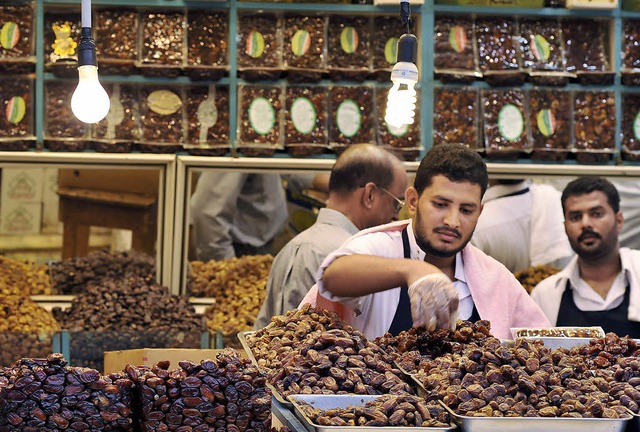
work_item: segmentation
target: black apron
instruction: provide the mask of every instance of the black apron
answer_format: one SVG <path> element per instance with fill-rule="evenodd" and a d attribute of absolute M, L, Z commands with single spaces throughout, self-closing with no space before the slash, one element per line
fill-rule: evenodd
<path fill-rule="evenodd" d="M 628 284 L 627 285 L 622 303 L 616 308 L 604 311 L 581 311 L 575 304 L 572 293 L 571 285 L 568 279 L 562 297 L 557 319 L 557 326 L 578 326 L 582 327 L 597 326 L 601 326 L 605 332 L 614 332 L 619 336 L 623 336 L 627 335 L 633 338 L 640 338 L 640 322 L 632 321 L 628 321 L 628 311 L 630 295 L 630 288 Z"/>
<path fill-rule="evenodd" d="M 400 298 L 397 309 L 388 332 L 395 336 L 399 334 L 400 332 L 408 330 L 413 327 L 413 322 L 411 314 L 411 308 L 410 299 L 408 293 L 408 289 L 407 285 L 401 286 Z M 406 226 L 402 232 L 404 258 L 409 259 L 411 258 L 410 245 Z M 473 310 L 469 321 L 474 322 L 480 319 L 480 318 L 474 303 Z"/>

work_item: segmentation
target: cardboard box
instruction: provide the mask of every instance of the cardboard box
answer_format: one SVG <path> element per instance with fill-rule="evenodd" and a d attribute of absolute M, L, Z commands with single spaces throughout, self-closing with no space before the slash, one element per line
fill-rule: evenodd
<path fill-rule="evenodd" d="M 63 231 L 63 224 L 59 220 L 59 200 L 44 200 L 42 207 L 42 227 L 41 232 L 44 234 L 61 234 Z"/>
<path fill-rule="evenodd" d="M 42 218 L 42 202 L 31 203 L 15 202 L 3 200 L 0 209 L 0 234 L 14 235 L 35 234 L 40 233 Z"/>
<path fill-rule="evenodd" d="M 1 184 L 0 199 L 3 204 L 15 202 L 40 202 L 42 199 L 44 168 L 2 168 L 2 179 Z"/>
<path fill-rule="evenodd" d="M 222 350 L 216 349 L 184 349 L 178 348 L 174 349 L 170 348 L 162 349 L 142 348 L 144 349 L 137 349 L 118 351 L 108 351 L 104 352 L 104 374 L 107 374 L 123 370 L 127 364 L 152 366 L 156 364 L 160 361 L 166 360 L 170 360 L 170 369 L 174 369 L 178 367 L 178 361 L 186 360 L 197 363 L 205 359 L 215 359 L 215 356 Z M 239 350 L 238 352 L 241 357 L 246 357 L 244 351 Z"/>
<path fill-rule="evenodd" d="M 58 202 L 59 198 L 57 194 L 58 180 L 58 168 L 45 168 L 43 174 L 43 184 L 42 201 L 46 203 L 52 201 Z"/>

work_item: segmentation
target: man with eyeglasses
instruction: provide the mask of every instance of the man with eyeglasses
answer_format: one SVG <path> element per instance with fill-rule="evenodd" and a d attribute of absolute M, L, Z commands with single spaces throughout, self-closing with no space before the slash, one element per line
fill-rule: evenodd
<path fill-rule="evenodd" d="M 504 266 L 469 243 L 482 209 L 482 198 L 489 182 L 486 165 L 478 154 L 462 145 L 440 145 L 430 150 L 421 162 L 416 175 L 414 186 L 407 189 L 405 196 L 410 219 L 364 230 L 351 238 L 323 262 L 318 273 L 316 286 L 303 301 L 335 311 L 370 339 L 389 333 L 396 334 L 412 327 L 425 326 L 430 330 L 437 328 L 454 329 L 458 318 L 474 321 L 481 319 L 490 321 L 493 335 L 499 338 L 511 338 L 510 327 L 549 327 L 549 321 L 520 284 Z"/>
<path fill-rule="evenodd" d="M 254 327 L 258 329 L 267 325 L 273 316 L 282 314 L 296 307 L 314 284 L 317 270 L 326 256 L 359 230 L 386 223 L 396 219 L 404 204 L 402 197 L 408 185 L 408 177 L 400 160 L 386 149 L 369 144 L 360 144 L 351 146 L 340 155 L 332 169 L 329 180 L 329 194 L 326 208 L 321 209 L 314 225 L 296 236 L 278 253 L 273 262 L 267 282 L 267 293 Z"/>

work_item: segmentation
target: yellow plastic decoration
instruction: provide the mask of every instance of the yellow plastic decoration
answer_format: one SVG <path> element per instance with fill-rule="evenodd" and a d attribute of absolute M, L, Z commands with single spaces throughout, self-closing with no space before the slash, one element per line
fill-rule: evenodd
<path fill-rule="evenodd" d="M 61 57 L 71 56 L 75 54 L 75 50 L 78 44 L 71 38 L 71 25 L 68 21 L 63 24 L 61 25 L 54 24 L 52 27 L 56 37 L 55 41 L 52 45 L 55 54 Z"/>

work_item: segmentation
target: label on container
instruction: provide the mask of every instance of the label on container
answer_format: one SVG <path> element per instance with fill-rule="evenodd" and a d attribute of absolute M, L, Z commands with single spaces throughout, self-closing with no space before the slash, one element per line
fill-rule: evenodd
<path fill-rule="evenodd" d="M 397 48 L 398 38 L 393 37 L 388 39 L 385 45 L 384 51 L 385 59 L 389 64 L 395 64 L 397 60 Z"/>
<path fill-rule="evenodd" d="M 455 25 L 450 29 L 449 34 L 449 43 L 452 49 L 457 53 L 461 53 L 465 50 L 467 42 L 466 32 L 464 28 L 459 25 Z"/>
<path fill-rule="evenodd" d="M 362 118 L 359 106 L 356 102 L 350 99 L 346 99 L 340 103 L 336 111 L 336 118 L 337 126 L 341 134 L 349 138 L 355 136 L 359 131 L 361 126 Z"/>
<path fill-rule="evenodd" d="M 163 115 L 171 115 L 178 111 L 182 105 L 182 101 L 177 94 L 169 90 L 157 90 L 149 94 L 147 98 L 149 109 L 158 114 Z"/>
<path fill-rule="evenodd" d="M 294 55 L 298 56 L 302 56 L 308 53 L 311 43 L 311 36 L 308 31 L 300 29 L 294 34 L 291 39 L 291 48 Z"/>
<path fill-rule="evenodd" d="M 9 123 L 16 124 L 20 123 L 23 119 L 25 115 L 26 111 L 26 104 L 24 98 L 20 96 L 13 96 L 8 102 L 6 108 L 6 117 Z"/>
<path fill-rule="evenodd" d="M 550 109 L 542 109 L 537 113 L 536 118 L 537 126 L 540 133 L 547 137 L 549 137 L 553 135 L 556 129 L 556 121 L 555 116 Z"/>
<path fill-rule="evenodd" d="M 401 137 L 407 134 L 409 130 L 409 125 L 405 124 L 399 127 L 394 126 L 387 123 L 386 122 L 386 126 L 390 134 L 397 137 Z"/>
<path fill-rule="evenodd" d="M 636 140 L 640 140 L 640 110 L 636 115 L 633 122 L 633 133 Z"/>
<path fill-rule="evenodd" d="M 263 97 L 257 97 L 250 104 L 248 112 L 249 121 L 252 128 L 260 135 L 267 135 L 273 128 L 276 121 L 276 112 L 269 100 Z"/>
<path fill-rule="evenodd" d="M 537 34 L 535 35 L 531 35 L 531 44 L 530 44 L 533 56 L 540 62 L 545 62 L 549 60 L 550 54 L 550 43 L 541 35 Z"/>
<path fill-rule="evenodd" d="M 524 121 L 523 116 L 519 108 L 513 104 L 506 104 L 501 109 L 498 115 L 498 126 L 500 134 L 508 141 L 517 141 L 521 136 L 524 129 Z"/>
<path fill-rule="evenodd" d="M 359 36 L 357 31 L 355 28 L 348 26 L 343 29 L 341 33 L 340 38 L 341 47 L 345 53 L 349 54 L 353 54 L 357 50 L 359 42 Z"/>
<path fill-rule="evenodd" d="M 291 103 L 291 120 L 296 130 L 303 134 L 309 134 L 314 130 L 316 122 L 317 116 L 316 110 L 313 103 L 307 97 L 298 97 Z"/>
<path fill-rule="evenodd" d="M 18 26 L 15 22 L 9 21 L 2 26 L 2 28 L 0 31 L 0 43 L 3 48 L 8 50 L 12 49 L 16 46 L 20 39 L 20 31 Z"/>
<path fill-rule="evenodd" d="M 246 42 L 245 53 L 253 58 L 258 58 L 262 56 L 264 52 L 265 48 L 265 44 L 263 35 L 257 31 L 251 31 L 247 37 Z"/>

